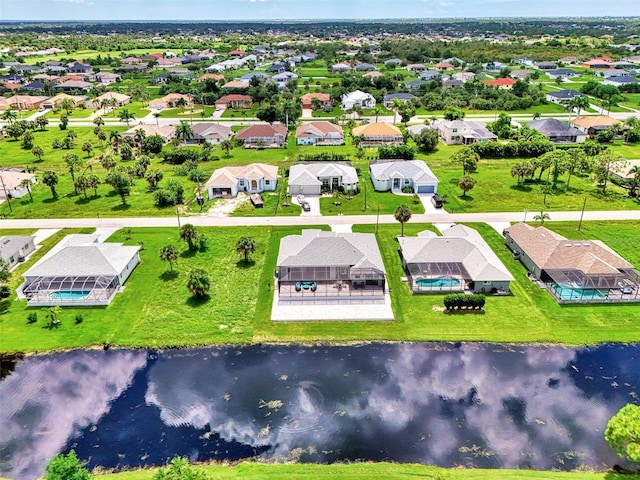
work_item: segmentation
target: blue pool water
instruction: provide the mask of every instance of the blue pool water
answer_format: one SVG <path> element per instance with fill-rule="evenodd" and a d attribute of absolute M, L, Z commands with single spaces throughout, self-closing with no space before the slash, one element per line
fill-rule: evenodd
<path fill-rule="evenodd" d="M 421 287 L 456 287 L 460 285 L 460 280 L 451 277 L 441 276 L 443 277 L 429 278 L 421 278 L 416 280 L 416 284 Z"/>
<path fill-rule="evenodd" d="M 81 300 L 89 295 L 90 291 L 86 291 L 60 291 L 52 292 L 49 296 L 51 300 L 67 300 L 65 301 L 74 300 Z"/>
<path fill-rule="evenodd" d="M 606 291 L 602 291 L 597 289 L 583 288 L 576 288 L 568 286 L 555 284 L 554 289 L 556 293 L 562 300 L 578 300 L 582 299 L 587 300 L 600 300 L 606 298 Z"/>

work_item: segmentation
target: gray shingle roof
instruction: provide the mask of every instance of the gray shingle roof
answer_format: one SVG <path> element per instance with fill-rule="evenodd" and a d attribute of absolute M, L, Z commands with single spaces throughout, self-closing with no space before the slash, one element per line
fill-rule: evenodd
<path fill-rule="evenodd" d="M 350 165 L 335 163 L 318 162 L 310 164 L 295 164 L 290 168 L 289 179 L 289 185 L 317 185 L 322 183 L 318 179 L 324 177 L 342 177 L 342 182 L 348 184 L 355 184 L 358 180 L 357 173 L 354 167 Z"/>
<path fill-rule="evenodd" d="M 550 118 L 533 121 L 529 124 L 529 128 L 536 130 L 542 134 L 548 136 L 579 136 L 584 135 L 581 131 L 574 127 L 572 127 L 559 120 Z"/>
<path fill-rule="evenodd" d="M 317 230 L 303 230 L 301 235 L 290 235 L 281 239 L 277 263 L 278 267 L 329 266 L 349 266 L 357 268 L 373 268 L 385 272 L 383 261 L 374 235 L 365 233 L 351 233 L 329 232 Z"/>
<path fill-rule="evenodd" d="M 0 258 L 7 259 L 12 256 L 19 252 L 21 248 L 35 239 L 35 237 L 31 236 L 14 236 L 10 235 L 0 237 Z"/>
<path fill-rule="evenodd" d="M 370 170 L 373 178 L 381 181 L 385 181 L 391 178 L 412 178 L 415 183 L 424 184 L 438 183 L 438 179 L 429 168 L 424 161 L 416 160 L 406 161 L 402 160 L 387 162 L 378 162 L 370 165 Z"/>

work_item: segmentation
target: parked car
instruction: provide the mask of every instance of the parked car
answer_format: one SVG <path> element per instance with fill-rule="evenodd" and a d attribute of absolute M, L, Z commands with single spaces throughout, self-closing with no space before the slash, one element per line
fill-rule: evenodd
<path fill-rule="evenodd" d="M 303 204 L 301 203 L 305 202 L 305 198 L 304 195 L 300 194 L 298 196 L 297 194 L 297 199 L 298 203 Z"/>
<path fill-rule="evenodd" d="M 431 199 L 431 201 L 434 207 L 437 208 L 442 208 L 443 204 L 443 200 L 442 199 L 438 194 L 434 194 Z"/>
<path fill-rule="evenodd" d="M 304 202 L 301 202 L 301 206 L 303 210 L 303 211 L 308 212 L 311 210 L 310 204 L 306 201 L 302 201 Z"/>

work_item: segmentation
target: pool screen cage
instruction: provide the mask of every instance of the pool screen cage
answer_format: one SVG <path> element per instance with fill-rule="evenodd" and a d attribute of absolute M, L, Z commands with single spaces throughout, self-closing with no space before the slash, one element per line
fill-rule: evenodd
<path fill-rule="evenodd" d="M 75 304 L 79 303 L 92 304 L 107 304 L 118 289 L 119 282 L 117 276 L 57 276 L 53 277 L 37 277 L 23 288 L 23 292 L 28 301 L 28 305 L 47 304 L 55 303 L 58 304 Z M 68 298 L 62 297 L 55 298 L 55 302 L 52 302 L 52 295 L 57 292 L 70 292 Z M 72 292 L 87 292 L 86 295 L 75 297 Z"/>
<path fill-rule="evenodd" d="M 623 284 L 627 277 L 624 273 L 616 274 L 599 274 L 587 275 L 579 270 L 554 270 L 550 271 L 544 271 L 555 284 L 575 288 L 604 289 L 609 289 L 616 288 Z"/>
<path fill-rule="evenodd" d="M 421 277 L 419 276 L 434 277 L 447 276 L 465 279 L 469 279 L 470 277 L 468 273 L 462 264 L 458 262 L 434 262 L 432 263 L 412 263 L 408 265 L 408 273 L 413 277 Z"/>

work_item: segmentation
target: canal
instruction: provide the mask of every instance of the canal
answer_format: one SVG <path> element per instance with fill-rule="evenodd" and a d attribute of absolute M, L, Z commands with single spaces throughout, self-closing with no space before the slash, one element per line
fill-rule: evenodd
<path fill-rule="evenodd" d="M 0 475 L 17 480 L 32 480 L 42 473 L 47 462 L 55 453 L 74 449 L 88 467 L 122 468 L 161 465 L 177 454 L 196 461 L 251 458 L 324 463 L 355 460 L 411 462 L 450 467 L 545 469 L 571 470 L 582 467 L 603 470 L 619 461 L 602 438 L 608 419 L 624 404 L 640 402 L 640 345 L 610 345 L 577 349 L 559 347 L 480 344 L 411 343 L 332 347 L 260 346 L 157 351 L 138 350 L 76 351 L 20 358 L 0 382 Z"/>

